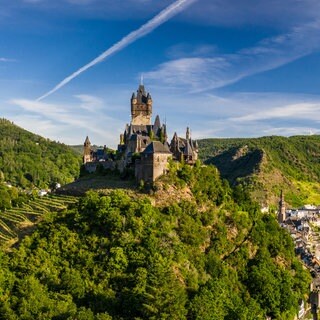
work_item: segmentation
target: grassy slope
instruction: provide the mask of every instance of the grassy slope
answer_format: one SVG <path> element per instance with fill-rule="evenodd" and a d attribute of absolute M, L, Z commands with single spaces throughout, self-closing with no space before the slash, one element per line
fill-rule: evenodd
<path fill-rule="evenodd" d="M 0 178 L 23 187 L 34 185 L 41 187 L 47 186 L 52 182 L 58 182 L 62 184 L 73 181 L 74 177 L 78 176 L 80 167 L 81 157 L 74 152 L 71 148 L 63 144 L 51 141 L 34 134 L 23 129 L 4 119 L 0 119 Z"/>
<path fill-rule="evenodd" d="M 294 136 L 289 138 L 276 136 L 246 139 L 207 139 L 199 141 L 200 151 L 200 157 L 207 162 L 215 164 L 221 172 L 222 176 L 226 178 L 233 184 L 240 182 L 249 183 L 252 187 L 251 193 L 254 199 L 262 203 L 273 204 L 277 203 L 278 195 L 281 189 L 285 189 L 286 201 L 291 205 L 298 206 L 304 203 L 313 203 L 320 204 L 320 135 L 312 136 Z"/>

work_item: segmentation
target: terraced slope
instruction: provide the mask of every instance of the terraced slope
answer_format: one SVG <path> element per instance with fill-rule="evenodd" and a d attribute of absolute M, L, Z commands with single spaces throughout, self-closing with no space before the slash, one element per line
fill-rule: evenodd
<path fill-rule="evenodd" d="M 38 220 L 43 214 L 51 212 L 55 212 L 67 209 L 69 205 L 76 203 L 78 201 L 77 198 L 71 196 L 57 195 L 50 195 L 31 200 L 27 203 L 22 204 L 19 208 L 14 208 L 8 209 L 4 211 L 0 211 L 0 244 L 6 242 L 10 242 L 10 243 L 18 241 L 18 239 L 24 235 L 23 231 L 27 228 L 31 228 Z"/>

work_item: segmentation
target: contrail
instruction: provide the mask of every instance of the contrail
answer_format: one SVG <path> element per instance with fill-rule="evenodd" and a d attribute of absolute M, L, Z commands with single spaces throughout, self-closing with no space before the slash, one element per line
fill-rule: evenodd
<path fill-rule="evenodd" d="M 93 60 L 79 69 L 63 80 L 52 89 L 37 99 L 36 101 L 42 100 L 55 92 L 64 86 L 72 80 L 88 69 L 101 62 L 113 54 L 123 49 L 140 38 L 148 34 L 174 16 L 185 9 L 186 7 L 199 0 L 178 0 L 172 4 L 167 7 L 158 14 L 153 18 L 143 25 L 138 29 L 130 33 Z"/>

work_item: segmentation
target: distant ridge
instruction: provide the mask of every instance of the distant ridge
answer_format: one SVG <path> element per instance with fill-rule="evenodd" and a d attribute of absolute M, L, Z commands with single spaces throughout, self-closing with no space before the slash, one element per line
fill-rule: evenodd
<path fill-rule="evenodd" d="M 286 202 L 291 206 L 300 206 L 307 203 L 312 203 L 320 205 L 320 135 L 313 135 L 311 136 L 297 136 L 287 137 L 273 136 L 257 138 L 215 139 L 205 139 L 199 141 L 200 155 L 201 159 L 208 163 L 214 164 L 220 170 L 222 178 L 226 178 L 232 185 L 240 184 L 249 185 L 253 199 L 257 201 L 262 205 L 276 205 L 281 189 L 284 189 Z"/>
<path fill-rule="evenodd" d="M 60 143 L 51 141 L 21 128 L 8 120 L 4 119 L 0 119 L 0 180 L 8 182 L 18 186 L 25 187 L 35 186 L 40 187 L 48 187 L 54 183 L 64 184 L 72 181 L 78 176 L 81 162 L 81 157 L 67 145 Z"/>

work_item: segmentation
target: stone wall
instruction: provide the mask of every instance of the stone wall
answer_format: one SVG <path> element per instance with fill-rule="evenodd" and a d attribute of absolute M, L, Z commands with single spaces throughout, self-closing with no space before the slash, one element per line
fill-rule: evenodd
<path fill-rule="evenodd" d="M 157 153 L 153 154 L 142 155 L 141 160 L 136 160 L 135 167 L 135 176 L 138 181 L 143 180 L 148 183 L 152 183 L 159 177 L 167 172 L 168 168 L 168 159 L 172 157 L 171 154 L 165 153 Z"/>

